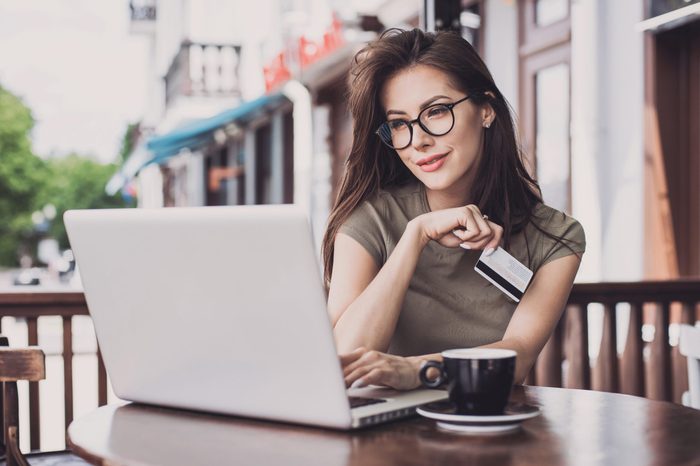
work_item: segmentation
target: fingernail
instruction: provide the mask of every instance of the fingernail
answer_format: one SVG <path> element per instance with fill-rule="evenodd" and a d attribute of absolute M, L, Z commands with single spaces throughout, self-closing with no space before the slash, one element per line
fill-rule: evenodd
<path fill-rule="evenodd" d="M 459 237 L 459 232 L 460 234 L 459 230 L 452 230 L 452 232 L 454 235 Z"/>
<path fill-rule="evenodd" d="M 351 384 L 350 388 L 361 388 L 365 386 L 364 381 L 361 379 L 357 379 L 356 381 Z"/>
<path fill-rule="evenodd" d="M 470 250 L 471 248 L 472 247 L 467 244 L 465 244 L 461 243 L 460 245 L 459 243 L 459 246 L 465 249 Z"/>
<path fill-rule="evenodd" d="M 484 255 L 488 257 L 489 256 L 496 250 L 493 248 L 489 248 L 485 250 Z"/>

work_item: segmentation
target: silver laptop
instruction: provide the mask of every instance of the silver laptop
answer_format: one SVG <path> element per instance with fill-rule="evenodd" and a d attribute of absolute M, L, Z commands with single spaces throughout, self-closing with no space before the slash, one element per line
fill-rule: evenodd
<path fill-rule="evenodd" d="M 444 391 L 424 390 L 401 392 L 375 387 L 346 390 L 326 306 L 325 297 L 307 215 L 295 205 L 146 209 L 80 210 L 66 212 L 64 220 L 80 273 L 104 362 L 116 395 L 122 399 L 165 406 L 346 429 L 364 426 L 411 415 L 417 405 L 447 398 Z"/>

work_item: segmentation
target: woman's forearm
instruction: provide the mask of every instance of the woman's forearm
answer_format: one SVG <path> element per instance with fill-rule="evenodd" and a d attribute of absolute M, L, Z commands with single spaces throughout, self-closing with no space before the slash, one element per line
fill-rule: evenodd
<path fill-rule="evenodd" d="M 514 384 L 522 384 L 527 376 L 534 362 L 536 355 L 533 357 L 532 353 L 523 342 L 518 341 L 514 339 L 504 339 L 504 340 L 481 346 L 485 348 L 494 348 L 509 349 L 514 351 L 517 353 L 516 360 L 516 366 L 514 378 Z"/>
<path fill-rule="evenodd" d="M 334 332 L 339 353 L 346 353 L 360 347 L 386 352 L 395 329 L 408 286 L 413 275 L 421 252 L 429 240 L 423 236 L 422 232 L 415 221 L 411 221 L 387 261 L 367 287 L 346 309 L 335 325 Z"/>

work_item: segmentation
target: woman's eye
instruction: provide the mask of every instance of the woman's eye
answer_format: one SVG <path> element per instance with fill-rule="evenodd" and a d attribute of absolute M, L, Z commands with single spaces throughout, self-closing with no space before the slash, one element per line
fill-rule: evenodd
<path fill-rule="evenodd" d="M 396 131 L 401 130 L 406 128 L 406 125 L 404 120 L 392 120 L 387 122 L 389 127 L 392 131 Z"/>
<path fill-rule="evenodd" d="M 429 118 L 435 118 L 440 117 L 445 115 L 450 110 L 445 106 L 440 105 L 442 106 L 438 106 L 430 108 L 427 113 Z"/>

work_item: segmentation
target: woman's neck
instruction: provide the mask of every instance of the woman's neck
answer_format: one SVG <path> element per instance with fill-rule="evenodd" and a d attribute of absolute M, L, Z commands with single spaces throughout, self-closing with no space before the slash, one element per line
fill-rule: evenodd
<path fill-rule="evenodd" d="M 427 187 L 425 187 L 428 204 L 431 211 L 436 211 L 445 209 L 465 206 L 471 203 L 469 196 L 469 186 L 462 184 L 460 185 L 442 190 L 432 190 Z"/>

